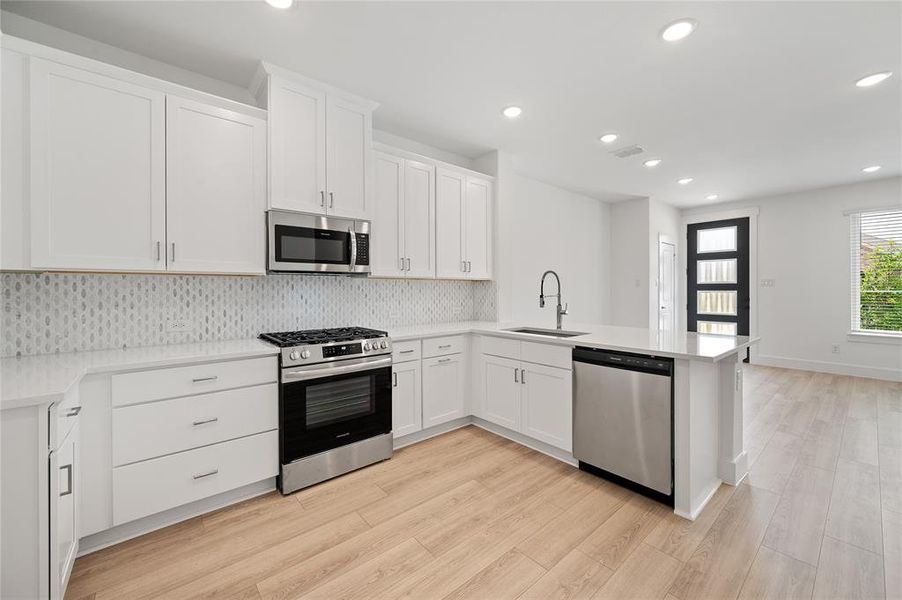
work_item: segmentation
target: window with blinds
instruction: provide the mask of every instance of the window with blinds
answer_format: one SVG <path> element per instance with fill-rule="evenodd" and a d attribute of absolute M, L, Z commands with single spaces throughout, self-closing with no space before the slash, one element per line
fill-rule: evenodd
<path fill-rule="evenodd" d="M 851 213 L 852 317 L 852 331 L 902 334 L 902 209 Z"/>

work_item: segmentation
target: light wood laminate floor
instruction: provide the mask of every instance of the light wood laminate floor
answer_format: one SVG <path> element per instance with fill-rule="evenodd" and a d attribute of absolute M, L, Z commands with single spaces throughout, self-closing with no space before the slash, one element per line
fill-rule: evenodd
<path fill-rule="evenodd" d="M 77 559 L 67 594 L 67 599 L 179 598 L 363 598 L 458 599 L 649 598 L 660 600 L 759 598 L 902 598 L 902 384 L 773 368 L 747 367 L 745 382 L 745 434 L 751 467 L 748 479 L 736 488 L 723 485 L 698 520 L 690 524 L 663 506 L 480 429 L 471 426 L 398 451 L 392 459 L 287 497 L 272 493 Z"/>

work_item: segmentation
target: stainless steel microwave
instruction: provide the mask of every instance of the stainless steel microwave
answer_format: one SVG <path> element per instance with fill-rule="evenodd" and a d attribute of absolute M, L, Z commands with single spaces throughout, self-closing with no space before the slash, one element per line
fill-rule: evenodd
<path fill-rule="evenodd" d="M 275 272 L 289 272 L 366 275 L 370 273 L 370 222 L 365 220 L 354 220 L 276 210 L 270 210 L 267 214 L 268 242 L 268 270 Z"/>

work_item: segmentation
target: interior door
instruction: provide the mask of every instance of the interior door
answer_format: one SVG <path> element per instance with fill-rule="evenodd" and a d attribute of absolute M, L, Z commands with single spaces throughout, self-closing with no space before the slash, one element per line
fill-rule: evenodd
<path fill-rule="evenodd" d="M 491 277 L 490 250 L 491 229 L 490 224 L 491 212 L 492 184 L 487 181 L 468 177 L 466 184 L 465 255 L 467 276 L 474 279 L 486 279 Z"/>
<path fill-rule="evenodd" d="M 170 271 L 264 274 L 266 259 L 264 240 L 265 222 L 266 124 L 264 120 L 173 96 L 167 96 L 167 263 Z"/>
<path fill-rule="evenodd" d="M 658 329 L 662 332 L 671 333 L 675 331 L 675 314 L 674 310 L 675 300 L 676 253 L 674 244 L 660 239 L 659 244 L 658 305 Z"/>
<path fill-rule="evenodd" d="M 519 431 L 520 421 L 520 401 L 522 384 L 520 382 L 520 361 L 487 355 L 483 355 L 484 369 L 484 419 L 515 431 Z"/>
<path fill-rule="evenodd" d="M 374 219 L 375 229 L 372 235 L 372 256 L 371 263 L 372 275 L 377 276 L 399 277 L 405 275 L 404 266 L 401 262 L 404 255 L 403 230 L 404 174 L 404 159 L 379 152 L 374 155 Z"/>
<path fill-rule="evenodd" d="M 404 256 L 407 260 L 407 275 L 426 278 L 435 276 L 435 168 L 430 165 L 405 159 L 403 217 Z"/>
<path fill-rule="evenodd" d="M 270 207 L 308 212 L 323 213 L 326 209 L 326 95 L 321 91 L 273 76 L 270 80 L 268 104 L 270 171 Z"/>
<path fill-rule="evenodd" d="M 466 278 L 463 264 L 464 258 L 463 235 L 464 223 L 463 219 L 466 187 L 464 174 L 439 168 L 436 172 L 436 272 L 437 278 L 456 279 Z"/>
<path fill-rule="evenodd" d="M 32 57 L 30 71 L 30 154 L 31 266 L 41 268 L 147 271 L 163 270 L 166 264 L 161 250 L 165 239 L 165 94 L 97 74 Z"/>
<path fill-rule="evenodd" d="M 703 333 L 734 335 L 749 335 L 750 294 L 749 271 L 749 218 L 742 218 L 691 224 L 687 228 L 687 330 Z"/>
<path fill-rule="evenodd" d="M 326 157 L 327 213 L 348 218 L 369 219 L 371 210 L 367 200 L 368 174 L 371 146 L 371 115 L 369 111 L 341 98 L 328 95 L 327 100 Z"/>

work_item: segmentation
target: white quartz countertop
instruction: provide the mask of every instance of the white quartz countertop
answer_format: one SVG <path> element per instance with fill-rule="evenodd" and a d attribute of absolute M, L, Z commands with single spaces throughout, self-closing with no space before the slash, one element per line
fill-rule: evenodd
<path fill-rule="evenodd" d="M 582 333 L 578 336 L 563 338 L 507 331 L 514 328 L 533 327 L 541 329 L 555 329 L 552 327 L 514 322 L 505 323 L 473 321 L 468 322 L 389 328 L 389 334 L 393 341 L 467 333 L 481 333 L 511 338 L 573 347 L 578 346 L 693 360 L 716 362 L 743 350 L 761 339 L 756 337 L 703 334 L 687 332 L 671 334 L 663 334 L 657 331 L 641 328 L 573 323 L 565 323 L 564 331 Z"/>
<path fill-rule="evenodd" d="M 87 374 L 117 372 L 182 365 L 214 360 L 224 360 L 277 355 L 280 349 L 257 339 L 245 339 L 57 354 L 0 358 L 0 409 L 9 409 L 58 401 Z M 716 362 L 734 354 L 757 342 L 758 338 L 687 333 L 664 335 L 652 330 L 638 328 L 566 323 L 565 331 L 582 332 L 579 336 L 560 338 L 507 331 L 519 327 L 551 328 L 533 324 L 469 321 L 465 322 L 387 328 L 389 335 L 395 341 L 471 333 L 486 334 L 571 347 L 580 346 L 686 359 Z"/>
<path fill-rule="evenodd" d="M 245 339 L 106 350 L 0 358 L 0 409 L 8 409 L 40 404 L 47 404 L 59 400 L 87 374 L 129 371 L 158 367 L 167 367 L 216 360 L 225 360 L 277 355 L 279 351 L 276 347 L 256 339 Z"/>

